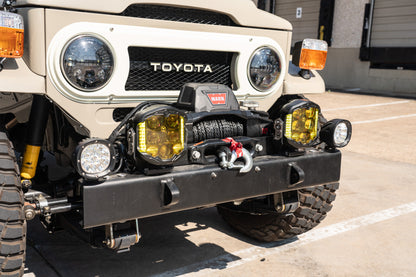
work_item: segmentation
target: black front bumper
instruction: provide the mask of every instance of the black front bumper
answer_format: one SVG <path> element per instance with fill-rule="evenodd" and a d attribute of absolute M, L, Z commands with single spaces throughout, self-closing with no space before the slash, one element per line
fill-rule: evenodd
<path fill-rule="evenodd" d="M 255 158 L 253 168 L 249 173 L 241 174 L 236 170 L 223 170 L 217 165 L 207 166 L 197 165 L 177 166 L 171 173 L 155 176 L 136 175 L 112 176 L 107 180 L 99 184 L 83 186 L 84 216 L 84 228 L 88 228 L 108 224 L 184 210 L 237 200 L 261 196 L 328 183 L 337 182 L 340 176 L 341 153 L 337 151 L 332 153 L 326 152 L 313 152 L 299 157 L 265 156 Z"/>

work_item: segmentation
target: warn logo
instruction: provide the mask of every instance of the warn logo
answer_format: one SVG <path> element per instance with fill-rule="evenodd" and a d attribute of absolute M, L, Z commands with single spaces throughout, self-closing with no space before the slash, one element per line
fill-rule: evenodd
<path fill-rule="evenodd" d="M 213 105 L 225 105 L 226 103 L 226 93 L 208 93 L 207 96 L 209 97 L 210 101 Z"/>

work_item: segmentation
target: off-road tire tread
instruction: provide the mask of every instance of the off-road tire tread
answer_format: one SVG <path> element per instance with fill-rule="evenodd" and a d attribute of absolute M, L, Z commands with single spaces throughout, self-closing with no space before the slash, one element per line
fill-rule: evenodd
<path fill-rule="evenodd" d="M 4 132 L 0 132 L 0 266 L 0 276 L 15 277 L 23 276 L 24 268 L 26 245 L 26 222 L 23 210 L 24 200 L 20 180 L 20 173 L 17 164 L 12 144 L 11 143 Z"/>
<path fill-rule="evenodd" d="M 283 214 L 266 214 L 258 215 L 236 210 L 228 205 L 220 205 L 217 207 L 220 214 L 229 225 L 246 235 L 260 241 L 269 242 L 278 241 L 291 238 L 306 232 L 315 227 L 326 217 L 328 212 L 332 209 L 332 203 L 336 197 L 336 191 L 339 187 L 338 183 L 325 185 L 298 190 L 299 202 L 299 206 L 293 213 Z"/>

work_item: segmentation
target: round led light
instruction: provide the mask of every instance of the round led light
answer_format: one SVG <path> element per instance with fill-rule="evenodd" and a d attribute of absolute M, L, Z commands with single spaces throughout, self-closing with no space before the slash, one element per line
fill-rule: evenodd
<path fill-rule="evenodd" d="M 91 36 L 79 36 L 70 41 L 66 46 L 62 54 L 61 64 L 62 72 L 69 83 L 76 88 L 85 91 L 94 91 L 103 87 L 109 80 L 113 70 L 114 62 L 112 53 L 108 45 L 98 38 Z"/>
<path fill-rule="evenodd" d="M 251 83 L 254 88 L 260 91 L 266 91 L 270 90 L 277 81 L 281 73 L 282 67 L 280 59 L 276 51 L 268 47 L 262 47 L 254 52 L 249 62 L 249 66 L 248 71 L 249 79 Z"/>
<path fill-rule="evenodd" d="M 342 122 L 336 126 L 334 133 L 334 141 L 336 145 L 341 145 L 345 143 L 348 138 L 348 128 L 346 124 L 347 123 Z"/>
<path fill-rule="evenodd" d="M 348 144 L 351 139 L 352 131 L 352 127 L 351 123 L 347 120 L 341 119 L 332 119 L 323 125 L 320 134 L 320 139 L 327 144 L 329 148 L 339 148 L 344 147 Z"/>
<path fill-rule="evenodd" d="M 84 147 L 81 153 L 80 158 L 80 164 L 82 169 L 85 173 L 92 174 L 99 174 L 106 171 L 109 167 L 111 162 L 111 155 L 110 150 L 108 146 L 100 143 L 90 144 Z"/>

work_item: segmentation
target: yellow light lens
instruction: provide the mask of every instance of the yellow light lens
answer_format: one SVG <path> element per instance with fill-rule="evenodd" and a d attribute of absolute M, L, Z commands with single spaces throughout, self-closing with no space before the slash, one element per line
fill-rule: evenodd
<path fill-rule="evenodd" d="M 152 145 L 150 146 L 146 149 L 146 153 L 152 156 L 152 157 L 156 157 L 158 155 L 159 151 L 159 149 L 157 145 Z"/>
<path fill-rule="evenodd" d="M 184 117 L 177 114 L 170 114 L 168 115 L 154 115 L 146 119 L 145 121 L 138 124 L 138 152 L 145 153 L 153 157 L 158 157 L 163 160 L 173 159 L 174 155 L 179 155 L 184 149 L 185 134 Z"/>
<path fill-rule="evenodd" d="M 160 115 L 154 115 L 156 116 L 152 116 L 145 121 L 148 128 L 153 130 L 157 130 L 160 129 L 164 122 L 164 116 Z"/>
<path fill-rule="evenodd" d="M 0 58 L 17 58 L 22 57 L 23 53 L 24 32 L 23 25 L 23 19 L 20 15 L 8 12 L 0 11 Z"/>
<path fill-rule="evenodd" d="M 314 107 L 309 108 L 299 108 L 295 110 L 290 114 L 286 114 L 286 126 L 285 135 L 287 139 L 294 141 L 301 144 L 308 144 L 315 140 L 317 136 L 318 132 L 318 125 L 319 109 Z"/>

